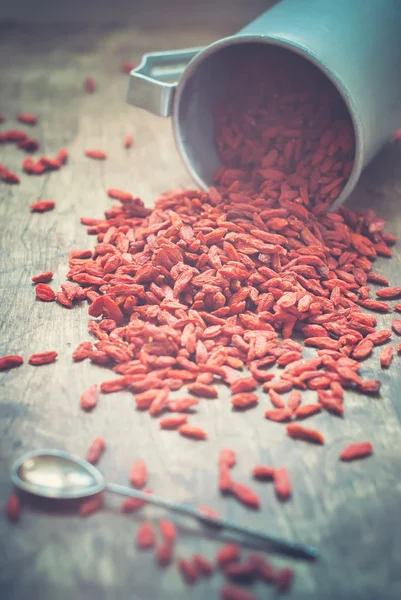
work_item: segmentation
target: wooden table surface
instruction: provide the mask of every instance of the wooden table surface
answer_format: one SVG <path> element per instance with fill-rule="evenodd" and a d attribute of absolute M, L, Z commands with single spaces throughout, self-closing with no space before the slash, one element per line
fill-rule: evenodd
<path fill-rule="evenodd" d="M 80 393 L 90 384 L 111 378 L 108 371 L 85 362 L 73 365 L 70 354 L 80 341 L 88 339 L 86 306 L 70 310 L 36 301 L 31 276 L 41 271 L 54 270 L 54 289 L 64 282 L 69 250 L 94 246 L 95 241 L 78 222 L 81 215 L 99 217 L 111 203 L 104 190 L 117 186 L 143 197 L 149 207 L 159 192 L 174 187 L 192 185 L 175 149 L 169 122 L 125 105 L 127 77 L 120 72 L 120 64 L 127 59 L 139 60 L 142 52 L 202 45 L 234 32 L 270 5 L 260 0 L 225 0 L 194 3 L 158 1 L 70 3 L 16 1 L 1 9 L 0 110 L 8 118 L 3 128 L 17 127 L 14 118 L 18 111 L 36 112 L 40 123 L 32 132 L 40 141 L 43 154 L 53 155 L 63 145 L 71 152 L 68 166 L 39 178 L 22 174 L 18 187 L 0 183 L 0 355 L 58 350 L 57 364 L 36 368 L 28 365 L 0 375 L 0 504 L 2 508 L 10 491 L 9 467 L 23 452 L 44 447 L 62 448 L 82 456 L 94 436 L 103 435 L 109 444 L 100 467 L 109 480 L 124 483 L 133 460 L 141 455 L 148 462 L 152 490 L 175 500 L 211 506 L 227 518 L 299 541 L 316 544 L 322 553 L 315 565 L 274 556 L 276 565 L 293 564 L 298 574 L 290 597 L 305 600 L 401 598 L 401 546 L 400 507 L 401 495 L 400 420 L 401 358 L 396 358 L 388 371 L 380 372 L 377 349 L 361 370 L 368 377 L 382 379 L 382 395 L 377 399 L 347 393 L 344 420 L 323 413 L 310 419 L 328 438 L 324 448 L 289 441 L 282 426 L 263 420 L 264 399 L 259 408 L 242 414 L 232 413 L 223 390 L 218 401 L 203 401 L 193 421 L 208 430 L 210 440 L 198 444 L 170 432 L 159 432 L 157 421 L 136 411 L 130 392 L 103 396 L 93 414 L 84 414 L 79 407 Z M 108 496 L 105 509 L 86 520 L 40 503 L 25 503 L 21 521 L 15 526 L 0 518 L 0 597 L 9 600 L 115 600 L 161 598 L 172 600 L 215 598 L 222 579 L 219 574 L 189 590 L 174 568 L 158 570 L 151 553 L 137 553 L 133 541 L 138 523 L 146 517 L 156 523 L 163 513 L 150 507 L 131 517 L 119 513 L 119 500 Z M 262 512 L 249 512 L 232 499 L 218 497 L 216 459 L 220 448 L 227 445 L 238 450 L 237 480 L 250 484 L 250 468 L 258 463 L 287 466 L 295 488 L 292 501 L 279 504 L 270 484 L 251 484 L 262 496 Z M 383 151 L 365 173 L 348 206 L 374 210 L 389 221 L 389 230 L 401 236 L 401 145 L 394 144 Z M 220 544 L 188 521 L 179 520 L 178 556 L 186 556 L 197 550 L 212 558 Z M 339 451 L 347 442 L 370 439 L 376 451 L 371 459 L 348 465 L 338 461 Z M 401 253 L 397 245 L 392 260 L 379 259 L 374 269 L 400 285 Z M 22 152 L 14 148 L 0 146 L 0 161 L 21 174 Z M 40 199 L 54 199 L 56 210 L 42 215 L 29 213 L 29 204 Z M 98 147 L 108 151 L 109 159 L 98 163 L 82 156 L 87 147 Z M 99 88 L 92 96 L 82 91 L 85 76 L 94 76 Z M 255 585 L 252 590 L 261 598 L 274 598 L 277 592 Z M 127 151 L 121 145 L 125 133 L 134 134 L 134 147 Z M 391 315 L 380 317 L 381 326 L 389 327 Z"/>

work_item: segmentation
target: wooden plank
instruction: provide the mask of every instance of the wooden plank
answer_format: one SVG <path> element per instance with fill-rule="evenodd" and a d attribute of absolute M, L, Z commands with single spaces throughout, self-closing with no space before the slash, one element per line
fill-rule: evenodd
<path fill-rule="evenodd" d="M 103 396 L 95 413 L 86 416 L 79 408 L 79 395 L 88 384 L 111 378 L 108 371 L 86 363 L 72 364 L 71 352 L 81 340 L 88 339 L 86 307 L 71 310 L 36 302 L 30 276 L 45 270 L 55 270 L 54 289 L 64 282 L 69 249 L 95 245 L 79 222 L 79 215 L 98 216 L 111 204 L 104 190 L 113 186 L 131 190 L 150 206 L 159 192 L 175 186 L 193 186 L 175 150 L 170 123 L 124 104 L 127 77 L 119 72 L 121 62 L 129 57 L 137 61 L 144 51 L 201 45 L 234 32 L 266 7 L 265 1 L 198 4 L 195 14 L 184 2 L 170 10 L 156 3 L 138 2 L 131 14 L 131 3 L 110 15 L 110 3 L 102 2 L 96 15 L 72 10 L 55 16 L 52 8 L 41 20 L 30 14 L 31 23 L 2 24 L 2 42 L 8 61 L 0 66 L 0 110 L 8 117 L 5 126 L 16 126 L 12 119 L 19 110 L 29 110 L 39 115 L 39 126 L 32 130 L 47 155 L 66 145 L 71 156 L 67 167 L 40 178 L 22 176 L 21 186 L 0 186 L 0 268 L 1 320 L 0 355 L 56 349 L 60 357 L 55 365 L 35 368 L 28 365 L 0 376 L 0 491 L 2 507 L 9 491 L 9 466 L 21 453 L 43 447 L 60 447 L 83 456 L 92 437 L 103 434 L 109 445 L 101 467 L 108 480 L 124 483 L 133 460 L 140 455 L 147 459 L 153 491 L 180 501 L 205 504 L 240 523 L 320 546 L 323 558 L 315 566 L 277 557 L 276 564 L 296 564 L 297 579 L 292 596 L 300 599 L 399 598 L 401 549 L 399 518 L 401 463 L 399 459 L 401 370 L 396 360 L 388 371 L 379 375 L 383 382 L 382 398 L 375 400 L 347 393 L 345 420 L 322 414 L 312 419 L 329 441 L 323 449 L 288 441 L 282 426 L 263 420 L 264 398 L 259 408 L 244 414 L 232 413 L 225 390 L 218 401 L 204 401 L 193 422 L 208 429 L 210 441 L 197 444 L 168 432 L 159 433 L 157 421 L 135 411 L 130 392 Z M 85 521 L 62 510 L 38 503 L 27 504 L 21 521 L 16 527 L 0 520 L 0 594 L 10 600 L 38 597 L 42 600 L 154 598 L 185 599 L 189 592 L 174 569 L 163 572 L 156 570 L 153 556 L 135 551 L 134 534 L 142 515 L 126 517 L 118 513 L 119 500 L 108 496 L 105 510 Z M 245 483 L 250 482 L 250 469 L 258 462 L 288 467 L 294 484 L 294 499 L 284 506 L 277 502 L 271 485 L 255 483 L 254 487 L 262 496 L 263 512 L 248 512 L 232 499 L 221 499 L 216 492 L 216 458 L 220 448 L 227 445 L 236 448 L 239 460 L 234 477 Z M 400 145 L 388 147 L 368 169 L 348 205 L 353 208 L 375 210 L 389 220 L 391 232 L 401 235 L 401 203 Z M 198 550 L 212 558 L 219 545 L 212 535 L 199 535 L 197 525 L 181 520 L 177 556 L 186 556 Z M 337 462 L 340 448 L 353 439 L 371 439 L 376 453 L 369 461 L 349 465 Z M 399 279 L 401 255 L 396 245 L 393 260 L 378 259 L 376 269 L 396 284 Z M 23 154 L 17 149 L 0 146 L 0 161 L 20 173 Z M 194 598 L 216 597 L 222 579 L 219 575 L 190 591 Z M 28 205 L 39 198 L 56 200 L 57 209 L 44 215 L 30 214 Z M 84 149 L 95 146 L 108 151 L 109 159 L 100 163 L 84 158 Z M 378 376 L 378 348 L 363 366 L 366 376 Z M 82 80 L 90 74 L 98 83 L 98 92 L 89 96 L 82 91 Z M 124 135 L 130 131 L 135 137 L 134 147 L 127 151 L 121 146 Z M 162 512 L 147 507 L 143 513 L 156 524 Z M 390 326 L 391 314 L 379 318 L 382 328 Z M 257 585 L 254 590 L 261 598 L 267 593 Z"/>

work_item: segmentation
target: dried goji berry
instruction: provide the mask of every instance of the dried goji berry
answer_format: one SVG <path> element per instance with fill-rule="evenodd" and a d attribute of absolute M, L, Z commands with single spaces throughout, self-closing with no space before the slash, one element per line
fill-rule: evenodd
<path fill-rule="evenodd" d="M 216 556 L 216 560 L 217 564 L 221 567 L 231 562 L 240 560 L 241 548 L 236 544 L 229 543 L 221 547 Z"/>
<path fill-rule="evenodd" d="M 207 439 L 207 433 L 202 429 L 201 428 L 188 423 L 187 423 L 183 425 L 181 425 L 178 429 L 179 433 L 184 436 L 192 438 L 198 440 L 203 440 Z"/>
<path fill-rule="evenodd" d="M 107 154 L 103 151 L 98 149 L 89 149 L 84 152 L 86 156 L 94 159 L 103 160 L 107 158 Z"/>
<path fill-rule="evenodd" d="M 152 527 L 150 523 L 145 522 L 140 525 L 137 531 L 136 536 L 136 544 L 139 549 L 144 550 L 150 549 L 154 546 L 156 542 L 156 538 Z"/>
<path fill-rule="evenodd" d="M 285 501 L 291 496 L 292 492 L 292 488 L 288 472 L 285 468 L 280 468 L 275 470 L 274 475 L 274 485 L 275 491 L 280 500 Z"/>
<path fill-rule="evenodd" d="M 299 439 L 320 444 L 324 444 L 324 437 L 319 431 L 312 429 L 307 428 L 297 423 L 291 423 L 286 426 L 287 432 L 289 436 L 295 439 Z"/>
<path fill-rule="evenodd" d="M 200 576 L 208 577 L 212 575 L 214 569 L 212 563 L 207 559 L 203 556 L 199 554 L 193 554 L 192 561 L 194 566 Z"/>
<path fill-rule="evenodd" d="M 238 482 L 232 482 L 230 490 L 233 495 L 241 502 L 246 505 L 252 508 L 259 508 L 260 504 L 260 499 L 258 495 L 249 488 L 243 484 Z"/>
<path fill-rule="evenodd" d="M 87 92 L 90 93 L 94 93 L 96 89 L 96 84 L 95 80 L 91 77 L 87 77 L 84 82 L 84 86 Z"/>
<path fill-rule="evenodd" d="M 165 542 L 161 544 L 156 548 L 156 558 L 159 565 L 164 567 L 168 565 L 172 562 L 173 558 L 173 547 L 169 542 Z"/>
<path fill-rule="evenodd" d="M 242 408 L 240 409 L 247 408 L 253 406 L 258 403 L 258 395 L 254 393 L 250 392 L 245 392 L 241 393 L 234 394 L 231 398 L 231 404 L 236 408 Z"/>
<path fill-rule="evenodd" d="M 58 355 L 58 353 L 54 351 L 47 351 L 45 352 L 33 354 L 30 356 L 28 360 L 29 364 L 36 366 L 47 364 L 49 364 L 55 361 Z"/>
<path fill-rule="evenodd" d="M 175 429 L 184 424 L 187 423 L 188 417 L 187 415 L 183 414 L 176 414 L 178 415 L 173 415 L 165 417 L 159 421 L 160 428 L 163 429 Z"/>
<path fill-rule="evenodd" d="M 46 200 L 42 200 L 31 204 L 30 207 L 31 211 L 36 212 L 44 212 L 52 210 L 55 206 L 55 202 L 54 201 Z"/>
<path fill-rule="evenodd" d="M 276 574 L 276 578 L 275 581 L 277 590 L 282 593 L 286 592 L 291 588 L 295 574 L 293 569 L 289 567 L 285 567 L 278 570 Z"/>
<path fill-rule="evenodd" d="M 221 587 L 220 592 L 220 600 L 257 600 L 257 597 L 253 594 L 236 585 L 232 584 L 226 584 Z"/>
<path fill-rule="evenodd" d="M 100 493 L 85 501 L 81 504 L 79 508 L 79 512 L 80 516 L 85 517 L 90 515 L 99 510 L 103 505 L 104 498 L 102 493 Z"/>
<path fill-rule="evenodd" d="M 275 474 L 275 469 L 272 467 L 261 465 L 256 465 L 252 470 L 253 477 L 257 479 L 264 480 L 271 480 L 274 478 Z"/>
<path fill-rule="evenodd" d="M 106 447 L 106 443 L 104 439 L 99 437 L 94 440 L 89 448 L 86 456 L 86 460 L 94 465 L 98 462 Z"/>
<path fill-rule="evenodd" d="M 122 63 L 121 68 L 122 72 L 128 74 L 136 67 L 135 63 L 130 61 L 126 61 Z"/>
<path fill-rule="evenodd" d="M 18 355 L 10 355 L 8 356 L 0 357 L 0 371 L 7 370 L 17 367 L 23 364 L 23 357 Z"/>
<path fill-rule="evenodd" d="M 184 580 L 189 584 L 193 584 L 197 581 L 198 577 L 198 573 L 196 568 L 194 564 L 186 559 L 180 558 L 177 562 L 178 568 Z"/>
<path fill-rule="evenodd" d="M 21 505 L 19 497 L 15 493 L 11 493 L 8 498 L 6 505 L 6 515 L 8 519 L 13 522 L 17 522 L 19 520 L 20 516 L 21 509 Z"/>
<path fill-rule="evenodd" d="M 234 451 L 230 448 L 225 448 L 220 451 L 218 462 L 219 467 L 223 467 L 225 466 L 229 468 L 232 468 L 236 463 L 236 455 Z"/>
<path fill-rule="evenodd" d="M 98 384 L 93 384 L 86 389 L 82 394 L 80 400 L 80 404 L 82 409 L 87 410 L 92 410 L 96 406 L 98 399 Z"/>
<path fill-rule="evenodd" d="M 373 453 L 373 445 L 369 442 L 358 442 L 356 443 L 352 443 L 347 446 L 341 451 L 340 455 L 340 459 L 344 461 L 349 461 L 360 458 L 363 458 Z"/>
<path fill-rule="evenodd" d="M 146 465 L 143 459 L 138 459 L 134 464 L 131 469 L 129 476 L 130 483 L 137 488 L 141 488 L 145 486 L 147 482 L 148 473 Z"/>
<path fill-rule="evenodd" d="M 171 543 L 174 542 L 177 536 L 177 531 L 175 526 L 173 522 L 167 519 L 162 519 L 160 522 L 159 526 L 160 528 L 160 532 L 162 536 L 165 540 L 166 541 Z"/>
<path fill-rule="evenodd" d="M 126 135 L 124 138 L 124 147 L 127 149 L 131 148 L 131 147 L 133 143 L 133 136 L 130 134 L 126 134 Z"/>
<path fill-rule="evenodd" d="M 36 125 L 37 121 L 37 117 L 34 115 L 30 113 L 19 113 L 18 117 L 18 121 L 28 125 Z"/>
<path fill-rule="evenodd" d="M 394 319 L 392 322 L 392 328 L 395 333 L 399 335 L 401 335 L 401 320 L 399 319 Z"/>
<path fill-rule="evenodd" d="M 32 281 L 35 283 L 46 283 L 52 279 L 53 277 L 53 272 L 49 271 L 49 272 L 42 273 L 38 275 L 32 277 Z"/>

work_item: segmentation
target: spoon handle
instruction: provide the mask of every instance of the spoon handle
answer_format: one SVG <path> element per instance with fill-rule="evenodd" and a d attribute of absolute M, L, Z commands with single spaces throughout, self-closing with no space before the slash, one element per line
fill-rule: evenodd
<path fill-rule="evenodd" d="M 318 551 L 316 547 L 289 541 L 263 532 L 255 529 L 241 526 L 231 521 L 212 517 L 207 515 L 187 504 L 177 503 L 152 494 L 117 484 L 113 483 L 107 483 L 106 488 L 108 491 L 122 495 L 132 497 L 154 505 L 160 506 L 165 508 L 197 519 L 201 522 L 219 528 L 223 528 L 244 535 L 255 538 L 266 543 L 275 550 L 301 558 L 314 559 L 318 557 Z"/>

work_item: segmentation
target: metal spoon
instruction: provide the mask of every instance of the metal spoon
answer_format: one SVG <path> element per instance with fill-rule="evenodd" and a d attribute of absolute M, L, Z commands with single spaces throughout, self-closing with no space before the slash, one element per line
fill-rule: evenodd
<path fill-rule="evenodd" d="M 205 515 L 200 511 L 186 504 L 176 503 L 154 495 L 128 487 L 113 483 L 107 483 L 101 473 L 91 464 L 66 452 L 51 449 L 34 451 L 26 454 L 16 461 L 11 470 L 11 478 L 15 486 L 26 492 L 46 498 L 61 499 L 75 499 L 88 497 L 105 490 L 125 496 L 131 497 L 195 518 L 203 523 L 250 537 L 266 543 L 275 550 L 303 558 L 314 559 L 318 556 L 317 548 L 288 541 L 268 534 L 258 530 L 240 526 L 230 521 Z"/>

